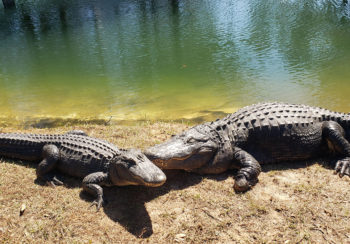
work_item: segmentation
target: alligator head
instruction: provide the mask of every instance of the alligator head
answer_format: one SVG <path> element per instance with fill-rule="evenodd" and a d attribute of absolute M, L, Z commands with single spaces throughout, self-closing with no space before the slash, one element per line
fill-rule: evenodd
<path fill-rule="evenodd" d="M 210 133 L 206 133 L 208 128 L 202 125 L 198 125 L 188 130 L 179 135 L 174 136 L 168 141 L 164 143 L 156 145 L 147 149 L 144 154 L 158 166 L 163 169 L 181 169 L 190 170 L 198 168 L 212 160 L 217 150 L 217 143 L 210 137 Z"/>
<path fill-rule="evenodd" d="M 161 169 L 160 169 L 149 160 L 140 150 L 132 149 L 122 151 L 121 155 L 116 156 L 115 160 L 111 164 L 109 172 L 111 180 L 114 183 L 112 184 L 121 186 L 126 185 L 142 185 L 146 186 L 155 187 L 162 185 L 166 180 L 166 176 Z"/>

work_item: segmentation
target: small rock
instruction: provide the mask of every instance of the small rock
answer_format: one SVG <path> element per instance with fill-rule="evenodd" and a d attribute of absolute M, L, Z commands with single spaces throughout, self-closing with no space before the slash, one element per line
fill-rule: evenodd
<path fill-rule="evenodd" d="M 186 234 L 182 233 L 175 235 L 174 241 L 175 240 L 177 242 L 183 242 L 184 241 L 184 237 L 186 237 Z"/>

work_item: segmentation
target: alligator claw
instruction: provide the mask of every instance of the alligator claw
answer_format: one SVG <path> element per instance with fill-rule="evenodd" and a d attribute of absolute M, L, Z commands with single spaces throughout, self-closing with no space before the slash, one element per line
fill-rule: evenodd
<path fill-rule="evenodd" d="M 63 185 L 63 182 L 57 179 L 55 175 L 52 180 L 56 186 L 59 185 Z"/>
<path fill-rule="evenodd" d="M 55 188 L 56 186 L 54 182 L 52 181 L 46 181 L 46 183 L 45 184 L 50 187 Z"/>
<path fill-rule="evenodd" d="M 52 176 L 54 177 L 44 177 L 44 179 L 43 179 L 46 183 L 47 186 L 55 187 L 58 186 L 63 185 L 63 182 L 57 179 L 56 176 Z"/>
<path fill-rule="evenodd" d="M 96 206 L 96 209 L 98 212 L 104 202 L 102 198 L 103 197 L 98 197 L 97 199 L 93 201 L 89 208 L 93 207 L 91 206 Z"/>
<path fill-rule="evenodd" d="M 342 176 L 346 175 L 350 176 L 350 158 L 347 158 L 337 161 L 335 168 L 335 172 L 334 173 L 339 175 L 339 177 L 344 177 Z"/>

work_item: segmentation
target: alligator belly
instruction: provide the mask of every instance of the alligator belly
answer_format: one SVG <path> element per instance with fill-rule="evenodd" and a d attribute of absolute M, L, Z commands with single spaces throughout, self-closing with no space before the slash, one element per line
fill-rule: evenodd
<path fill-rule="evenodd" d="M 325 143 L 322 137 L 322 131 L 320 125 L 311 125 L 313 126 L 301 127 L 295 127 L 278 131 L 280 133 L 273 133 L 273 131 L 269 131 L 268 133 L 261 134 L 257 133 L 249 136 L 247 143 L 242 148 L 253 156 L 261 163 L 271 163 L 283 161 L 291 161 L 307 159 L 319 156 L 321 156 L 325 150 Z"/>
<path fill-rule="evenodd" d="M 304 146 L 291 143 L 287 144 L 282 143 L 277 145 L 271 144 L 270 143 L 271 147 L 266 147 L 266 145 L 257 146 L 253 147 L 249 147 L 245 150 L 253 156 L 262 164 L 271 163 L 275 163 L 285 161 L 295 161 L 308 159 L 316 157 L 322 156 L 324 151 L 321 143 L 316 145 L 304 145 Z"/>
<path fill-rule="evenodd" d="M 24 160 L 33 161 L 39 161 L 42 159 L 41 152 L 42 152 L 41 148 L 35 147 L 23 147 L 16 145 L 17 146 L 7 145 L 2 145 L 0 148 L 0 156 L 3 156 L 9 158 Z"/>

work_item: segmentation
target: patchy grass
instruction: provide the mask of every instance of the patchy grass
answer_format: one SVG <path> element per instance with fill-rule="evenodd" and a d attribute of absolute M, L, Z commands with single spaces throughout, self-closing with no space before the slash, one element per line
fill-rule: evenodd
<path fill-rule="evenodd" d="M 77 243 L 132 243 L 136 242 L 165 243 L 181 242 L 198 243 L 202 242 L 271 243 L 350 243 L 350 177 L 340 179 L 331 170 L 317 164 L 306 167 L 307 163 L 273 165 L 265 167 L 259 178 L 260 182 L 249 192 L 237 195 L 233 190 L 233 171 L 218 175 L 202 176 L 181 171 L 167 171 L 168 180 L 164 186 L 157 188 L 149 188 L 136 186 L 104 188 L 108 204 L 97 213 L 94 208 L 89 208 L 92 199 L 80 191 L 80 180 L 64 176 L 65 186 L 53 188 L 42 185 L 36 181 L 35 164 L 6 159 L 2 159 L 0 165 L 0 243 L 44 243 L 48 242 Z M 49 129 L 17 128 L 2 128 L 1 132 L 61 133 L 74 129 L 80 129 L 95 137 L 102 138 L 125 148 L 134 147 L 142 149 L 166 140 L 172 135 L 186 129 L 189 125 L 178 123 L 150 123 L 144 122 L 134 126 L 102 125 L 92 125 L 66 126 Z M 22 204 L 27 205 L 23 216 L 19 215 Z"/>

